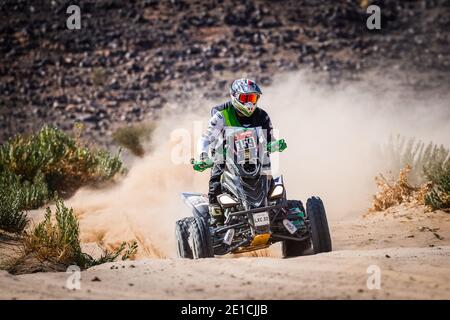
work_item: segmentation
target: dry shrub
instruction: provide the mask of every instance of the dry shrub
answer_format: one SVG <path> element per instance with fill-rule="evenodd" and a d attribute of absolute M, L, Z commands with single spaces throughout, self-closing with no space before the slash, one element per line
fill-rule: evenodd
<path fill-rule="evenodd" d="M 420 185 L 431 180 L 428 173 L 431 171 L 435 171 L 435 169 L 445 167 L 450 156 L 450 150 L 446 148 L 442 145 L 438 145 L 432 142 L 426 143 L 413 137 L 409 138 L 399 135 L 395 136 L 390 136 L 390 137 L 387 143 L 381 146 L 379 157 L 385 160 L 388 171 L 396 173 L 408 165 L 411 167 L 408 176 L 408 181 L 415 185 Z"/>
<path fill-rule="evenodd" d="M 78 138 L 70 136 L 58 129 L 45 125 L 37 134 L 29 136 L 19 135 L 0 145 L 0 229 L 10 231 L 21 232 L 25 226 L 23 215 L 23 211 L 40 207 L 49 201 L 56 192 L 63 196 L 69 196 L 81 186 L 89 184 L 95 184 L 111 180 L 116 174 L 122 172 L 122 163 L 120 159 L 120 154 L 112 155 L 108 152 L 83 145 Z"/>
<path fill-rule="evenodd" d="M 107 151 L 85 146 L 78 140 L 58 129 L 50 126 L 44 126 L 36 135 L 28 136 L 16 136 L 0 147 L 0 163 L 2 170 L 8 171 L 20 177 L 21 181 L 33 182 L 37 174 L 42 174 L 51 191 L 57 191 L 60 195 L 73 190 L 83 185 L 107 181 L 122 169 L 122 164 L 119 158 L 120 154 L 112 155 Z"/>
<path fill-rule="evenodd" d="M 155 127 L 154 123 L 145 123 L 147 124 L 142 124 L 120 128 L 115 131 L 113 135 L 114 141 L 121 146 L 128 149 L 135 155 L 141 157 L 144 155 L 145 151 L 143 145 L 144 141 L 149 140 L 153 131 L 154 131 Z"/>
<path fill-rule="evenodd" d="M 47 208 L 45 219 L 25 234 L 22 240 L 22 254 L 9 265 L 8 270 L 12 273 L 27 273 L 34 270 L 43 271 L 62 271 L 71 265 L 76 265 L 82 269 L 85 269 L 99 264 L 115 261 L 120 255 L 122 260 L 128 259 L 136 253 L 137 249 L 137 242 L 128 243 L 122 242 L 119 247 L 112 251 L 104 249 L 102 255 L 97 259 L 83 252 L 81 246 L 79 238 L 79 223 L 71 208 L 67 208 L 61 199 L 57 199 L 56 204 L 56 209 L 54 215 L 51 210 Z"/>
<path fill-rule="evenodd" d="M 393 206 L 403 203 L 418 204 L 425 204 L 430 211 L 437 210 L 450 210 L 450 150 L 441 145 L 437 145 L 432 142 L 426 144 L 413 138 L 406 138 L 399 135 L 395 138 L 391 137 L 387 145 L 383 146 L 381 150 L 381 157 L 386 160 L 390 172 L 400 172 L 399 176 L 396 181 L 388 181 L 381 173 L 375 180 L 379 191 L 374 197 L 372 208 L 368 211 L 381 211 Z"/>
<path fill-rule="evenodd" d="M 424 200 L 427 193 L 429 192 L 430 184 L 426 183 L 420 187 L 417 187 L 410 184 L 408 180 L 408 176 L 411 171 L 411 166 L 407 165 L 405 168 L 401 169 L 398 178 L 394 181 L 389 181 L 381 174 L 375 178 L 375 181 L 379 190 L 377 194 L 373 198 L 372 206 L 368 212 L 383 211 L 389 208 L 403 203 L 418 204 L 424 204 Z"/>
<path fill-rule="evenodd" d="M 80 187 L 87 184 L 94 184 L 110 180 L 118 173 L 122 172 L 122 163 L 120 159 L 120 153 L 112 156 L 107 150 L 100 150 L 82 145 L 79 140 L 68 135 L 59 129 L 48 126 L 44 126 L 37 134 L 29 136 L 18 135 L 0 146 L 0 189 L 2 193 L 20 195 L 20 209 L 34 209 L 43 205 L 52 198 L 54 191 L 63 196 L 69 196 Z"/>
<path fill-rule="evenodd" d="M 68 209 L 61 200 L 56 201 L 55 222 L 53 222 L 51 209 L 47 208 L 44 221 L 35 226 L 32 231 L 27 233 L 24 239 L 24 244 L 25 254 L 33 254 L 40 261 L 53 261 L 65 265 L 76 264 L 80 266 L 85 266 L 85 258 L 81 250 L 79 239 L 79 225 L 72 209 Z"/>

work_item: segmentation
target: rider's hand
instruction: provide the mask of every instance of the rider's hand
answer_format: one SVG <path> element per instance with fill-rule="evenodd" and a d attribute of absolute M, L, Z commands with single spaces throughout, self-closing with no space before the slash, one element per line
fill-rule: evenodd
<path fill-rule="evenodd" d="M 287 145 L 284 139 L 280 139 L 279 141 L 278 139 L 278 151 L 280 152 L 284 151 L 287 147 Z"/>
<path fill-rule="evenodd" d="M 268 152 L 272 153 L 277 151 L 280 152 L 284 151 L 287 147 L 287 145 L 284 139 L 279 139 L 268 144 Z"/>
<path fill-rule="evenodd" d="M 197 171 L 201 172 L 213 166 L 213 162 L 209 157 L 207 153 L 204 152 L 200 154 L 198 162 L 193 159 L 192 158 L 191 162 L 193 165 L 193 169 Z"/>

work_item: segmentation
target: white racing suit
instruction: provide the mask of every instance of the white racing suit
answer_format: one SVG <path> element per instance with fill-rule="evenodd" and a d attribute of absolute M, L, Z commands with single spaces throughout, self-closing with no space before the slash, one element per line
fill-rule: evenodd
<path fill-rule="evenodd" d="M 200 158 L 202 154 L 207 154 L 210 146 L 216 144 L 223 135 L 226 127 L 226 121 L 222 111 L 228 108 L 234 108 L 230 101 L 215 107 L 211 111 L 211 117 L 208 124 L 208 127 L 198 142 L 197 148 Z M 273 129 L 271 121 L 267 113 L 260 108 L 256 108 L 253 114 L 249 117 L 241 116 L 236 112 L 237 119 L 241 127 L 261 127 L 267 135 L 267 141 L 271 142 L 273 138 Z M 214 165 L 211 171 L 211 176 L 209 182 L 209 190 L 208 195 L 210 204 L 218 204 L 217 197 L 221 192 L 220 178 L 224 169 L 224 163 L 220 163 Z"/>

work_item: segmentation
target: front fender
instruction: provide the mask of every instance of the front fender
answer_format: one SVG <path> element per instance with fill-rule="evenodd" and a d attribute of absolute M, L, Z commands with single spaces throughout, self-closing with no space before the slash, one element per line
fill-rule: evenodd
<path fill-rule="evenodd" d="M 188 193 L 186 192 L 181 194 L 181 198 L 185 203 L 187 205 L 192 209 L 192 213 L 194 217 L 198 217 L 204 219 L 209 219 L 209 202 L 208 197 L 206 194 L 196 193 Z"/>

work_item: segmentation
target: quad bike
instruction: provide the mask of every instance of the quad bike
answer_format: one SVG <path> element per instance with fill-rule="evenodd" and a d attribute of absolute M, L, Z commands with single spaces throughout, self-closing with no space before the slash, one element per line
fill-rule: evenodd
<path fill-rule="evenodd" d="M 198 259 L 233 253 L 242 253 L 266 248 L 277 242 L 282 242 L 282 254 L 285 258 L 332 251 L 332 246 L 325 209 L 321 199 L 313 196 L 307 200 L 305 209 L 300 200 L 287 200 L 282 176 L 272 178 L 266 171 L 270 162 L 269 153 L 277 151 L 283 151 L 286 145 L 283 139 L 267 144 L 260 128 L 232 128 L 226 130 L 223 153 L 208 162 L 193 162 L 195 170 L 201 171 L 213 166 L 216 161 L 224 161 L 224 171 L 221 177 L 222 193 L 217 197 L 225 216 L 224 223 L 219 225 L 211 221 L 208 208 L 208 198 L 206 194 L 192 193 L 182 193 L 182 198 L 192 210 L 192 216 L 177 221 L 175 230 L 178 256 L 182 258 Z"/>

